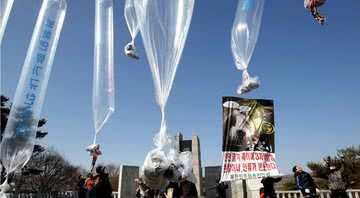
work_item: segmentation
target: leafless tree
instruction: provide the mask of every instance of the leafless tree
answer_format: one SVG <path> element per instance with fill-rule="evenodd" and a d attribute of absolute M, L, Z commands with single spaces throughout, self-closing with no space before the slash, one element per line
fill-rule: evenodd
<path fill-rule="evenodd" d="M 15 184 L 15 188 L 17 192 L 54 192 L 76 190 L 77 183 L 80 172 L 78 167 L 73 166 L 62 157 L 59 153 L 52 149 L 33 156 L 27 165 L 28 170 L 43 170 L 38 176 L 33 174 L 24 172 L 15 176 L 14 179 Z"/>

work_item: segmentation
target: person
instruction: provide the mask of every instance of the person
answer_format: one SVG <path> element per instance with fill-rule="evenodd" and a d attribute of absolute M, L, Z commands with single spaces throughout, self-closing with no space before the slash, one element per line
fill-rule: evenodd
<path fill-rule="evenodd" d="M 153 198 L 154 196 L 154 191 L 149 188 L 144 182 L 142 178 L 141 177 L 136 179 L 135 180 L 137 186 L 138 186 L 136 190 L 136 197 L 139 198 L 150 198 L 148 197 Z"/>
<path fill-rule="evenodd" d="M 282 179 L 282 177 L 275 178 L 271 177 L 266 177 L 261 180 L 261 182 L 263 185 L 263 197 L 266 198 L 275 198 L 277 197 L 275 192 L 274 185 L 276 183 L 281 181 Z"/>
<path fill-rule="evenodd" d="M 184 198 L 197 198 L 198 196 L 198 194 L 195 184 L 185 179 L 183 179 L 180 183 L 181 197 Z"/>
<path fill-rule="evenodd" d="M 84 187 L 85 185 L 85 181 L 86 179 L 81 175 L 79 176 L 78 187 L 78 197 L 81 198 L 85 198 L 86 196 L 86 188 Z"/>
<path fill-rule="evenodd" d="M 217 182 L 216 189 L 216 198 L 226 198 L 226 189 L 228 189 L 228 185 L 226 183 L 222 182 L 221 183 L 219 178 L 215 181 Z"/>
<path fill-rule="evenodd" d="M 167 189 L 167 197 L 176 198 L 180 198 L 180 191 L 179 186 L 177 182 L 169 182 L 169 183 L 166 189 Z"/>
<path fill-rule="evenodd" d="M 100 182 L 97 189 L 97 194 L 100 194 L 101 196 L 101 198 L 112 198 L 112 187 L 109 180 L 109 176 L 108 173 L 105 172 L 105 167 L 103 166 L 100 166 L 96 167 L 96 175 L 100 180 Z"/>
<path fill-rule="evenodd" d="M 317 198 L 316 189 L 316 185 L 313 179 L 310 174 L 302 170 L 303 169 L 299 166 L 294 166 L 292 170 L 293 171 L 296 182 L 296 186 L 302 193 L 305 198 Z"/>
<path fill-rule="evenodd" d="M 226 137 L 223 137 L 223 151 L 247 151 L 251 150 L 251 141 L 249 141 L 249 136 L 250 126 L 248 119 L 249 119 L 249 113 L 251 109 L 250 107 L 241 106 L 240 108 L 240 106 L 235 108 L 232 107 L 230 111 L 232 111 L 229 115 L 225 120 L 223 124 L 223 135 Z"/>
<path fill-rule="evenodd" d="M 92 189 L 90 188 L 92 188 L 94 184 L 93 176 L 90 172 L 87 176 L 87 177 L 84 183 L 84 188 L 88 191 Z"/>
<path fill-rule="evenodd" d="M 99 175 L 99 174 L 95 176 L 95 181 L 94 185 L 87 193 L 87 198 L 112 198 L 112 189 L 110 189 L 107 188 L 106 180 L 109 180 L 103 175 Z M 109 190 L 110 190 L 110 194 L 109 191 Z"/>
<path fill-rule="evenodd" d="M 260 197 L 260 198 L 264 198 L 264 188 L 262 186 L 259 191 Z"/>
<path fill-rule="evenodd" d="M 102 197 L 101 195 L 100 197 L 100 192 L 98 190 L 99 186 L 100 186 L 102 181 L 99 175 L 96 175 L 94 178 L 94 185 L 87 191 L 86 198 L 91 198 Z"/>
<path fill-rule="evenodd" d="M 310 10 L 315 20 L 316 19 L 322 26 L 325 22 L 326 18 L 319 13 L 317 9 L 319 7 L 325 4 L 326 0 L 304 0 L 304 7 Z"/>
<path fill-rule="evenodd" d="M 330 169 L 330 173 L 328 177 L 329 187 L 329 188 L 331 192 L 331 198 L 348 198 L 346 191 L 346 185 L 344 181 L 343 182 L 342 174 L 340 170 L 338 170 L 336 166 L 330 166 L 329 169 Z"/>

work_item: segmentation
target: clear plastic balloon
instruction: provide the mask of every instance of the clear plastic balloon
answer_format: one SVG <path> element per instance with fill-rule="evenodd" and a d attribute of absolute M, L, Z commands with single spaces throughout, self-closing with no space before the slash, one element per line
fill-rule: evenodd
<path fill-rule="evenodd" d="M 94 145 L 96 142 L 96 138 L 97 134 L 109 119 L 114 111 L 115 102 L 114 75 L 113 34 L 113 0 L 95 0 L 95 29 L 94 52 L 94 64 L 93 99 L 93 116 L 95 128 L 95 132 Z"/>
<path fill-rule="evenodd" d="M 38 123 L 51 71 L 52 66 L 64 20 L 66 11 L 66 0 L 44 0 L 41 7 L 24 63 L 22 72 L 18 84 L 8 120 L 1 144 L 1 161 L 6 170 L 7 175 L 15 171 L 24 167 L 30 158 L 33 151 Z M 2 185 L 6 186 L 7 181 Z"/>
<path fill-rule="evenodd" d="M 166 129 L 165 110 L 166 104 L 172 87 L 176 72 L 183 50 L 190 25 L 194 6 L 194 0 L 135 0 L 135 4 L 137 19 L 141 19 L 140 29 L 152 74 L 154 80 L 156 97 L 162 113 L 162 122 L 161 129 Z M 167 142 L 165 136 L 166 130 L 160 130 L 159 141 L 154 142 L 159 148 Z"/>
<path fill-rule="evenodd" d="M 157 188 L 162 185 L 155 185 L 157 183 L 164 183 L 164 177 L 168 181 L 164 173 L 171 168 L 172 162 L 180 160 L 182 163 L 174 163 L 176 164 L 184 164 L 185 162 L 179 159 L 180 155 L 176 149 L 171 137 L 167 133 L 165 114 L 165 109 L 170 92 L 172 87 L 176 72 L 183 50 L 190 25 L 194 6 L 194 0 L 135 0 L 136 15 L 140 22 L 139 26 L 154 81 L 155 87 L 156 98 L 162 113 L 162 120 L 160 132 L 154 137 L 154 143 L 157 148 L 149 152 L 145 160 L 142 170 L 142 175 L 149 185 L 155 184 L 152 188 Z M 181 166 L 176 166 L 175 170 Z M 172 156 L 175 156 L 174 160 Z"/>
<path fill-rule="evenodd" d="M 257 77 L 250 77 L 248 70 L 248 66 L 255 48 L 257 41 L 261 23 L 263 12 L 265 0 L 239 0 L 236 17 L 232 29 L 231 46 L 234 59 L 236 65 L 239 70 L 243 70 L 243 82 L 238 88 L 237 92 L 240 94 L 248 92 L 259 87 L 259 82 Z"/>
<path fill-rule="evenodd" d="M 12 7 L 14 0 L 0 0 L 0 48 L 1 46 L 2 40 L 7 24 L 8 20 Z"/>
<path fill-rule="evenodd" d="M 126 55 L 136 60 L 140 59 L 138 58 L 140 57 L 136 54 L 135 39 L 139 31 L 139 23 L 137 18 L 136 13 L 135 7 L 134 0 L 125 0 L 125 4 L 124 13 L 128 28 L 132 38 L 132 41 L 126 45 L 124 49 Z"/>

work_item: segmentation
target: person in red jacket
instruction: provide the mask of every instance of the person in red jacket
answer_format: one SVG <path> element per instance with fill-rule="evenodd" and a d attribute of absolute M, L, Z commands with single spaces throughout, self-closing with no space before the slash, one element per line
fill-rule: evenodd
<path fill-rule="evenodd" d="M 87 191 L 91 190 L 94 184 L 94 182 L 93 177 L 91 173 L 90 172 L 87 176 L 87 177 L 84 183 L 85 187 L 87 190 Z"/>

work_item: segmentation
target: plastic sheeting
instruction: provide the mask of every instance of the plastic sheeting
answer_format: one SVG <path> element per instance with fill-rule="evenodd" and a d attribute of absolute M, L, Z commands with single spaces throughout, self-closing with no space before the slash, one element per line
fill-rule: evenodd
<path fill-rule="evenodd" d="M 95 2 L 96 6 L 95 11 L 95 23 L 94 56 L 94 68 L 93 91 L 93 116 L 95 128 L 95 132 L 94 145 L 96 142 L 97 133 L 101 130 L 104 125 L 109 119 L 114 111 L 115 103 L 114 74 L 114 63 L 113 40 L 113 0 L 96 0 Z"/>
<path fill-rule="evenodd" d="M 180 153 L 174 148 L 168 150 L 164 149 L 155 149 L 149 152 L 146 156 L 142 171 L 143 178 L 146 185 L 153 189 L 159 189 L 163 187 L 168 185 L 169 181 L 179 183 L 183 178 L 196 184 L 196 180 L 192 173 L 192 161 L 191 152 L 184 152 Z"/>
<path fill-rule="evenodd" d="M 182 158 L 180 153 L 176 150 L 173 142 L 167 132 L 165 113 L 165 109 L 170 92 L 172 87 L 176 72 L 183 50 L 190 25 L 194 6 L 194 0 L 135 0 L 135 6 L 137 18 L 140 19 L 140 28 L 141 34 L 154 81 L 155 87 L 156 98 L 162 113 L 162 119 L 160 131 L 154 138 L 154 143 L 157 148 L 149 152 L 145 160 L 142 170 L 142 175 L 146 184 L 155 189 L 164 186 L 169 179 L 178 179 L 175 173 L 181 173 L 186 174 L 191 172 L 191 167 L 185 169 L 183 172 L 180 167 L 184 165 L 189 158 Z M 173 177 L 168 178 L 168 172 L 170 175 L 174 172 Z"/>
<path fill-rule="evenodd" d="M 2 40 L 7 24 L 9 16 L 11 12 L 12 6 L 14 2 L 14 0 L 0 0 L 0 48 L 1 46 Z"/>
<path fill-rule="evenodd" d="M 136 13 L 135 7 L 134 0 L 125 0 L 125 4 L 124 13 L 127 25 L 132 38 L 131 42 L 126 45 L 124 51 L 125 49 L 125 54 L 131 58 L 138 60 L 139 58 L 140 57 L 136 54 L 135 39 L 139 31 L 139 23 L 137 18 Z"/>
<path fill-rule="evenodd" d="M 44 99 L 57 46 L 64 20 L 66 11 L 66 0 L 44 0 L 42 4 L 25 60 L 23 68 L 16 91 L 13 103 L 1 144 L 1 155 L 0 157 L 7 174 L 14 172 L 15 170 L 23 168 L 31 157 L 33 151 L 38 123 Z M 7 181 L 1 187 L 6 187 Z"/>
<path fill-rule="evenodd" d="M 265 0 L 239 0 L 237 9 L 237 13 L 235 19 L 232 30 L 231 45 L 233 55 L 235 63 L 238 69 L 243 71 L 243 81 L 241 85 L 237 89 L 238 94 L 246 93 L 254 89 L 258 88 L 260 84 L 257 77 L 250 77 L 248 70 L 248 66 L 255 48 L 257 41 L 261 23 L 263 12 Z"/>

